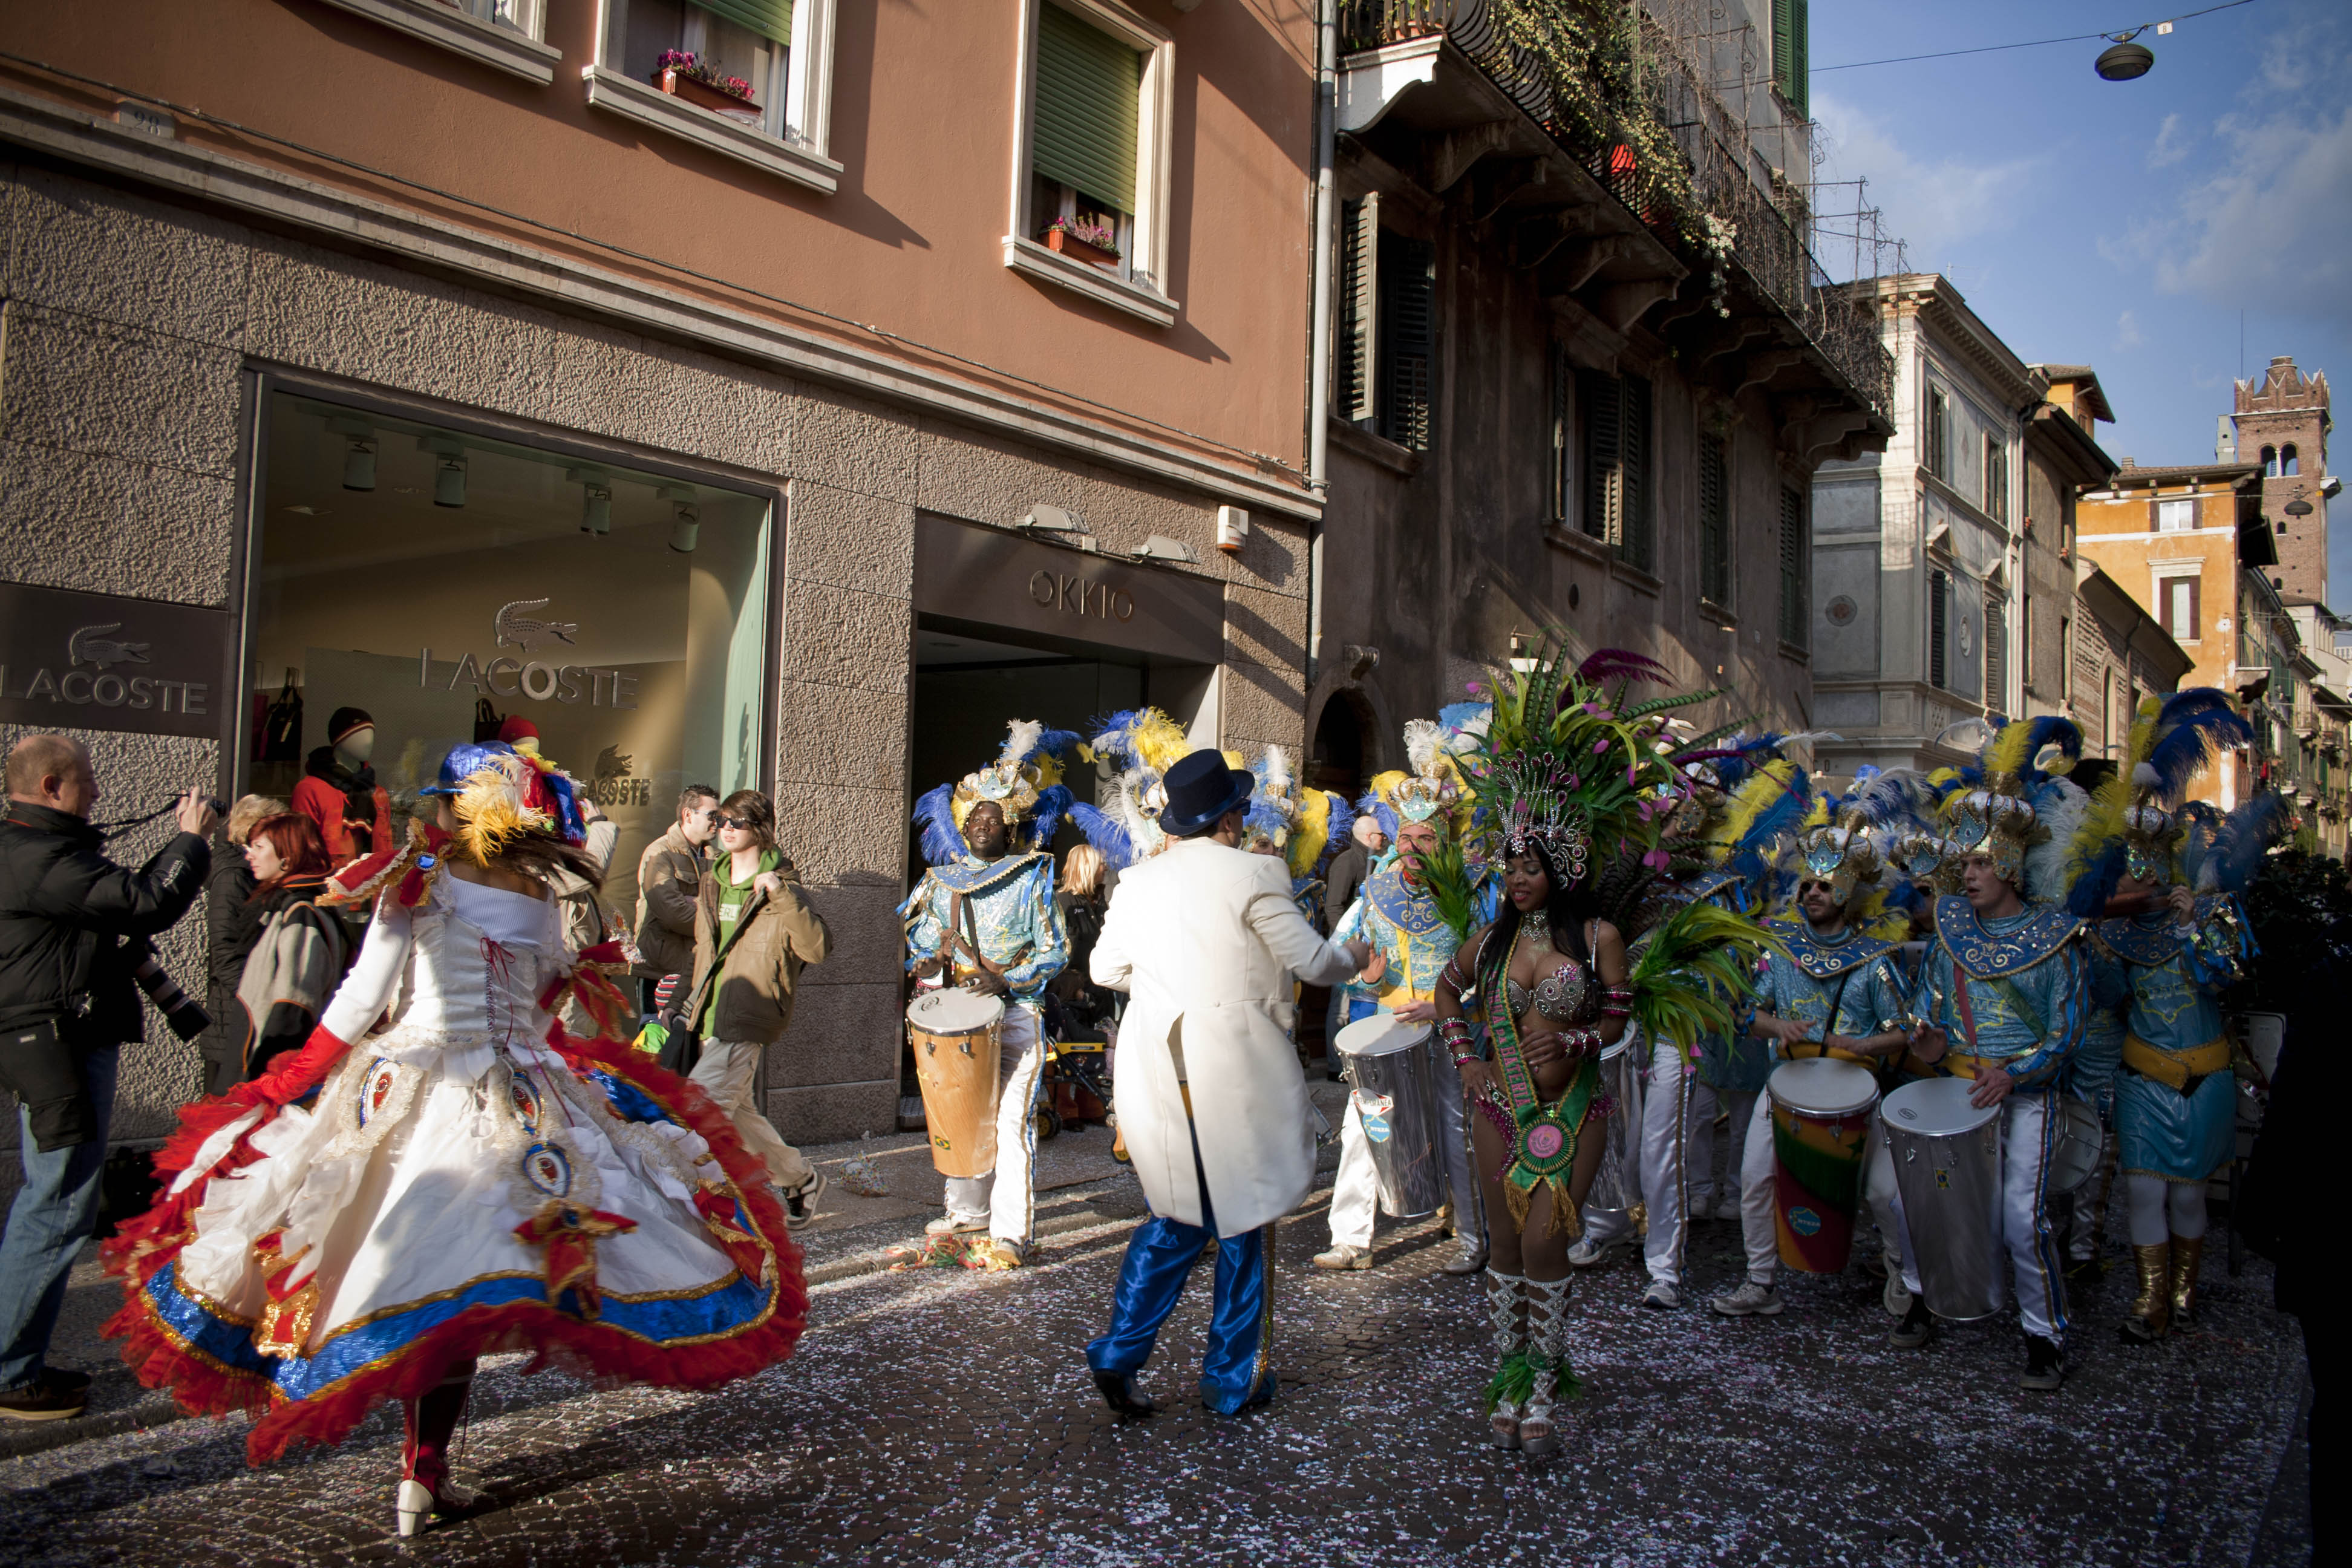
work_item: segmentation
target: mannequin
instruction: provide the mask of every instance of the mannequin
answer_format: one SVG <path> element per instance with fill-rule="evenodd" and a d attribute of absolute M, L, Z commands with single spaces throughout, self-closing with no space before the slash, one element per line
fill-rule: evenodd
<path fill-rule="evenodd" d="M 365 710 L 352 706 L 335 709 L 328 726 L 329 743 L 311 750 L 306 763 L 306 776 L 294 787 L 292 809 L 311 818 L 319 827 L 331 859 L 337 866 L 392 844 L 388 792 L 378 785 L 371 763 L 376 739 L 374 721 Z"/>

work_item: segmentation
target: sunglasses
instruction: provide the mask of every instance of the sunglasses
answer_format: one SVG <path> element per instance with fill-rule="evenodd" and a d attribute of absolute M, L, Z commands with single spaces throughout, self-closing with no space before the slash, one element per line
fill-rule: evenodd
<path fill-rule="evenodd" d="M 717 826 L 722 829 L 730 829 L 750 831 L 756 830 L 756 826 L 751 820 L 723 816 L 717 817 Z"/>

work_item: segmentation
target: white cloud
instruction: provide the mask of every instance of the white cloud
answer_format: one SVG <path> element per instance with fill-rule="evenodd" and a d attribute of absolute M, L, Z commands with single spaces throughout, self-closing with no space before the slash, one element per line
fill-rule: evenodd
<path fill-rule="evenodd" d="M 2121 353 L 2141 346 L 2146 341 L 2133 310 L 2126 310 L 2118 316 L 2116 336 L 2113 346 L 2115 352 Z"/>
<path fill-rule="evenodd" d="M 1812 103 L 1825 149 L 1824 179 L 1868 178 L 1866 199 L 1884 208 L 1889 232 L 1906 242 L 1914 266 L 1930 266 L 1963 244 L 2014 226 L 2026 203 L 2021 197 L 2043 160 L 2031 157 L 1975 163 L 1958 157 L 1917 156 L 1899 142 L 1887 124 L 1853 105 L 1817 93 Z"/>
<path fill-rule="evenodd" d="M 2167 114 L 2147 155 L 2147 166 L 2152 170 L 2180 163 L 2189 153 L 2189 138 L 2181 132 L 2181 116 L 2177 112 Z"/>
<path fill-rule="evenodd" d="M 2338 321 L 2352 320 L 2352 107 L 2329 114 L 2286 110 L 2259 120 L 2230 116 L 2216 127 L 2227 153 L 2222 169 L 2184 191 L 2177 216 L 2142 237 L 2143 247 L 2154 253 L 2157 287 L 2167 293 L 2200 292 L 2234 303 L 2255 298 L 2273 310 L 2303 311 Z"/>

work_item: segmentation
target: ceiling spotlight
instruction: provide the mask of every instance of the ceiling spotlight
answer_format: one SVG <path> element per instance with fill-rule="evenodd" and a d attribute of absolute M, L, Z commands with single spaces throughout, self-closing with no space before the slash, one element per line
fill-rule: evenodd
<path fill-rule="evenodd" d="M 341 436 L 346 439 L 342 485 L 345 489 L 355 491 L 373 491 L 376 487 L 376 464 L 377 444 L 373 427 L 364 421 L 336 416 L 326 423 L 330 433 Z"/>
<path fill-rule="evenodd" d="M 455 509 L 465 507 L 467 461 L 462 443 L 449 437 L 428 437 L 418 439 L 419 450 L 435 455 L 434 503 L 437 506 Z"/>
<path fill-rule="evenodd" d="M 567 469 L 565 476 L 568 481 L 581 484 L 583 488 L 583 510 L 581 531 L 598 535 L 610 534 L 612 488 L 608 477 L 599 470 L 575 467 Z"/>
<path fill-rule="evenodd" d="M 683 501 L 674 504 L 674 521 L 668 547 L 677 553 L 691 553 L 696 550 L 698 540 L 699 510 L 698 503 Z"/>
<path fill-rule="evenodd" d="M 2147 74 L 2155 63 L 2153 51 L 2133 41 L 2143 29 L 2133 29 L 2125 33 L 2105 36 L 2112 39 L 2111 46 L 2097 57 L 2095 66 L 2097 75 L 2106 81 L 2122 81 L 2135 79 Z"/>

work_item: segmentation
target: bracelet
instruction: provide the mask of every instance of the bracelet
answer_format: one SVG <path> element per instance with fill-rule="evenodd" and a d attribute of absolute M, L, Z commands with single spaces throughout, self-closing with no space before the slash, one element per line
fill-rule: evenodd
<path fill-rule="evenodd" d="M 1475 1053 L 1466 1052 L 1453 1058 L 1453 1065 L 1458 1069 L 1468 1063 L 1483 1061 L 1483 1058 Z"/>

